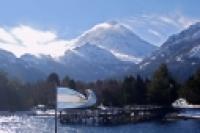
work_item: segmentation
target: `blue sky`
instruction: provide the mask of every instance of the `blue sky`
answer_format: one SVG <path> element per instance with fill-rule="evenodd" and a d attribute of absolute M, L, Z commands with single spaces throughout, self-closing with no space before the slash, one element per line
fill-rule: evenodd
<path fill-rule="evenodd" d="M 149 42 L 159 46 L 164 42 L 169 35 L 176 33 L 187 27 L 189 25 L 199 20 L 200 18 L 200 7 L 199 9 L 200 1 L 198 0 L 4 0 L 0 0 L 0 26 L 5 31 L 9 32 L 15 28 L 19 28 L 23 29 L 30 28 L 30 29 L 42 32 L 52 32 L 55 34 L 53 38 L 58 38 L 62 41 L 65 41 L 62 39 L 71 39 L 76 37 L 93 26 L 99 23 L 107 21 L 115 20 L 120 22 L 126 25 L 137 34 Z"/>

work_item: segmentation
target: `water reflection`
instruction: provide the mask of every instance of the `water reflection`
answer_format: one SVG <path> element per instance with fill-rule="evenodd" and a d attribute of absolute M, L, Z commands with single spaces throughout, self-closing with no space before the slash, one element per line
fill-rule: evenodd
<path fill-rule="evenodd" d="M 199 133 L 200 131 L 200 121 L 196 120 L 178 120 L 180 121 L 160 122 L 148 122 L 133 124 L 123 125 L 119 126 L 105 127 L 94 127 L 90 126 L 72 125 L 59 125 L 58 131 L 61 133 L 65 132 L 66 133 L 133 133 L 131 132 L 138 133 L 181 133 Z M 0 119 L 0 133 L 53 133 L 54 131 L 54 118 L 52 117 L 39 117 L 35 116 L 19 115 L 14 115 L 2 116 L 1 114 Z"/>

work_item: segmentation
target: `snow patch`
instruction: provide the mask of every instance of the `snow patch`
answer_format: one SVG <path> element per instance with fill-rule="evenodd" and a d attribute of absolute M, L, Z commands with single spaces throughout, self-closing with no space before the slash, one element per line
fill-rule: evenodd
<path fill-rule="evenodd" d="M 153 56 L 152 55 L 151 60 L 155 60 L 156 58 L 157 57 Z"/>
<path fill-rule="evenodd" d="M 195 62 L 190 63 L 193 65 L 194 65 L 198 64 Z"/>
<path fill-rule="evenodd" d="M 148 65 L 149 64 L 151 63 L 147 62 L 143 64 L 138 68 L 142 69 Z"/>
<path fill-rule="evenodd" d="M 142 60 L 142 58 L 140 58 L 129 55 L 123 53 L 117 52 L 113 50 L 111 50 L 111 53 L 117 58 L 122 61 L 127 61 L 132 62 L 136 64 L 139 64 Z"/>
<path fill-rule="evenodd" d="M 177 62 L 182 62 L 185 61 L 181 58 L 183 57 L 177 56 L 176 59 Z"/>
<path fill-rule="evenodd" d="M 192 48 L 189 53 L 189 57 L 195 57 L 200 58 L 200 45 L 197 46 Z"/>
<path fill-rule="evenodd" d="M 196 39 L 200 38 L 200 31 L 197 31 L 197 32 L 193 34 L 192 39 Z"/>
<path fill-rule="evenodd" d="M 164 55 L 163 53 L 159 56 L 163 58 L 164 56 L 165 58 L 165 53 Z"/>

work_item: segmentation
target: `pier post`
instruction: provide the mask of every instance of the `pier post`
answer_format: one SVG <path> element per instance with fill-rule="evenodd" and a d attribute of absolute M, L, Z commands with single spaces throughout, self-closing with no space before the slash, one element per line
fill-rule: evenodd
<path fill-rule="evenodd" d="M 55 133 L 57 133 L 57 109 L 55 109 Z"/>
<path fill-rule="evenodd" d="M 55 103 L 55 133 L 57 133 L 57 86 L 56 88 L 56 93 L 55 100 L 56 98 Z"/>

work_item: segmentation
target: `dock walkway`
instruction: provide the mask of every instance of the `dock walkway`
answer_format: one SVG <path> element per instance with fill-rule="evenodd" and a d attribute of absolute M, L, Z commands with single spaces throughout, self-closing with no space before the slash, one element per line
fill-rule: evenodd
<path fill-rule="evenodd" d="M 64 110 L 60 112 L 60 122 L 63 124 L 81 124 L 94 125 L 113 124 L 122 124 L 136 122 L 148 120 L 158 117 L 163 111 L 161 111 L 161 107 L 155 106 L 147 106 L 149 107 L 143 106 L 131 106 L 133 107 L 117 108 L 109 108 L 104 110 L 98 109 L 72 109 Z"/>

